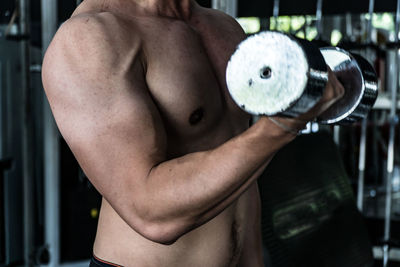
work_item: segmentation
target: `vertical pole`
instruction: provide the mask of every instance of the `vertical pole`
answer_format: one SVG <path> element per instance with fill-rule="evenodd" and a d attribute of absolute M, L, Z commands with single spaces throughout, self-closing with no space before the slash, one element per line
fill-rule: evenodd
<path fill-rule="evenodd" d="M 364 190 L 365 165 L 366 159 L 366 149 L 367 129 L 367 125 L 368 119 L 366 118 L 364 119 L 363 119 L 361 124 L 360 141 L 359 157 L 358 170 L 359 171 L 358 176 L 358 180 L 357 201 L 357 206 L 360 212 L 364 211 L 363 210 Z"/>
<path fill-rule="evenodd" d="M 24 266 L 28 267 L 32 266 L 33 240 L 33 190 L 33 174 L 31 137 L 32 135 L 32 120 L 30 116 L 31 112 L 30 108 L 31 104 L 30 91 L 30 55 L 29 51 L 30 47 L 29 35 L 30 29 L 30 4 L 29 0 L 18 0 L 19 7 L 19 32 L 22 38 L 21 45 L 21 69 L 22 101 L 22 162 L 23 200 L 23 204 L 24 254 Z"/>
<path fill-rule="evenodd" d="M 4 134 L 4 127 L 5 127 L 3 123 L 4 115 L 3 107 L 5 106 L 4 93 L 5 95 L 5 89 L 3 86 L 3 63 L 0 59 L 0 158 L 1 160 L 4 156 L 4 152 L 3 143 L 5 139 Z M 0 192 L 1 194 L 5 194 L 2 192 Z M 2 197 L 5 195 L 1 195 L 0 197 Z"/>
<path fill-rule="evenodd" d="M 215 9 L 222 11 L 234 18 L 238 17 L 237 16 L 237 4 L 238 0 L 212 0 L 212 8 Z"/>
<path fill-rule="evenodd" d="M 280 0 L 274 0 L 273 11 L 273 15 L 275 26 L 274 30 L 278 30 L 278 18 L 280 10 Z"/>
<path fill-rule="evenodd" d="M 370 0 L 369 3 L 369 18 L 367 26 L 367 42 L 370 43 L 371 43 L 372 39 L 372 22 L 373 18 L 374 6 L 375 0 Z"/>
<path fill-rule="evenodd" d="M 60 193 L 59 153 L 59 134 L 47 100 L 44 95 L 44 102 L 43 110 L 44 138 L 44 182 L 45 216 L 45 241 L 49 251 L 50 259 L 49 264 L 46 266 L 55 267 L 60 266 L 60 222 L 59 215 L 60 201 L 59 197 Z M 54 35 L 57 29 L 57 0 L 41 0 L 41 12 L 43 54 L 43 56 Z"/>
<path fill-rule="evenodd" d="M 393 177 L 394 157 L 395 131 L 398 120 L 396 113 L 397 109 L 397 95 L 399 83 L 399 79 L 396 75 L 394 85 L 391 89 L 391 95 L 390 120 L 389 140 L 388 147 L 387 169 L 386 190 L 385 212 L 384 229 L 384 235 L 383 258 L 383 266 L 386 267 L 389 261 L 389 255 L 390 249 L 389 244 L 391 232 L 391 223 L 392 201 L 392 181 Z M 397 3 L 396 13 L 395 30 L 395 42 L 397 46 L 399 41 L 398 33 L 399 35 L 400 17 L 400 0 L 398 0 Z M 395 64 L 394 69 L 394 73 L 398 73 L 399 69 L 399 50 L 396 45 Z"/>
<path fill-rule="evenodd" d="M 353 36 L 353 32 L 352 17 L 351 13 L 347 12 L 349 13 L 346 13 L 345 20 L 345 24 L 346 22 L 345 27 L 346 37 L 349 37 Z"/>
<path fill-rule="evenodd" d="M 339 146 L 340 144 L 340 127 L 339 125 L 335 125 L 333 128 L 333 139 L 336 145 Z"/>
<path fill-rule="evenodd" d="M 316 39 L 318 40 L 321 39 L 322 31 L 323 33 L 322 16 L 322 10 L 323 0 L 317 0 L 316 15 L 316 23 L 317 35 Z"/>
<path fill-rule="evenodd" d="M 358 181 L 357 200 L 357 204 L 358 208 L 362 213 L 363 209 L 364 190 L 365 178 L 365 170 L 366 152 L 367 132 L 368 116 L 362 120 L 360 136 L 359 164 L 358 167 L 359 172 L 358 175 Z M 369 16 L 370 16 L 367 27 L 367 44 L 371 43 L 372 37 L 372 18 L 374 10 L 374 6 L 375 0 L 369 0 Z M 368 54 L 367 57 L 368 59 Z"/>

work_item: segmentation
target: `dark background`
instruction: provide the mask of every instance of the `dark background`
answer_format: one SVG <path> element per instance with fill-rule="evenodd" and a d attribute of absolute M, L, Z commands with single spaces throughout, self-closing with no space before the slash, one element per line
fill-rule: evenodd
<path fill-rule="evenodd" d="M 368 12 L 368 0 L 341 0 L 329 1 L 325 0 L 323 4 L 323 14 L 341 14 L 349 12 L 352 13 L 364 13 Z M 267 17 L 272 15 L 273 0 L 239 0 L 238 7 L 239 13 L 239 17 L 254 16 L 263 17 Z M 316 4 L 316 0 L 304 0 L 300 1 L 286 0 L 281 0 L 280 9 L 280 13 L 283 15 L 294 15 L 315 14 Z M 59 2 L 58 10 L 60 22 L 66 20 L 70 15 L 74 9 L 76 4 L 76 0 L 64 0 Z M 3 23 L 8 22 L 10 16 L 15 6 L 15 0 L 2 0 L 0 7 L 0 18 Z M 379 1 L 375 1 L 375 12 L 394 12 L 396 7 L 396 0 L 381 0 Z M 34 21 L 40 21 L 40 0 L 31 0 L 31 6 L 32 12 L 31 16 Z M 197 0 L 202 6 L 209 7 L 211 6 L 211 0 Z"/>
<path fill-rule="evenodd" d="M 323 4 L 323 15 L 351 13 L 367 13 L 368 9 L 369 1 L 365 0 L 331 0 L 329 1 L 325 0 Z M 238 17 L 268 17 L 272 16 L 273 0 L 238 0 Z M 300 1 L 286 0 L 280 0 L 280 15 L 312 15 L 316 13 L 316 4 L 317 0 L 304 0 Z M 34 46 L 41 47 L 40 6 L 40 0 L 32 0 L 31 3 L 31 34 L 31 42 Z M 58 2 L 58 16 L 60 24 L 69 18 L 76 6 L 76 0 L 64 0 Z M 0 24 L 8 23 L 15 8 L 15 0 L 1 0 L 0 11 Z M 396 7 L 396 0 L 381 0 L 375 2 L 375 12 L 394 12 Z M 211 0 L 196 0 L 199 4 L 205 7 L 211 7 Z"/>
<path fill-rule="evenodd" d="M 341 14 L 348 13 L 367 13 L 368 9 L 369 1 L 365 0 L 331 0 L 329 1 L 325 0 L 323 4 L 323 15 Z M 238 0 L 238 17 L 268 17 L 272 16 L 273 0 Z M 316 4 L 317 0 L 304 0 L 300 1 L 286 0 L 280 0 L 280 15 L 312 15 L 316 13 Z M 40 32 L 40 0 L 31 0 L 31 16 L 32 20 L 31 25 L 31 41 L 34 46 L 41 47 Z M 61 23 L 69 18 L 76 6 L 76 0 L 64 0 L 58 2 L 58 13 L 59 23 Z M 8 23 L 15 8 L 15 0 L 1 0 L 0 11 L 0 24 Z M 394 12 L 396 7 L 396 0 L 381 0 L 375 2 L 375 12 Z M 211 0 L 196 0 L 199 4 L 205 7 L 211 7 Z"/>

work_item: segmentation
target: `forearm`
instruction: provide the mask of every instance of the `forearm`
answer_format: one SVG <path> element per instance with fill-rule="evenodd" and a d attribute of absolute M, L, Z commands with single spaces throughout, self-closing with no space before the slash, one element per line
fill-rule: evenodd
<path fill-rule="evenodd" d="M 269 120 L 264 118 L 245 132 L 212 150 L 194 153 L 175 159 L 164 162 L 153 168 L 149 174 L 142 189 L 142 201 L 152 212 L 145 211 L 146 215 L 150 221 L 155 221 L 169 225 L 179 225 L 178 236 L 209 220 L 218 214 L 230 204 L 252 184 L 275 153 L 283 146 L 292 140 L 294 136 L 286 133 L 270 124 Z"/>

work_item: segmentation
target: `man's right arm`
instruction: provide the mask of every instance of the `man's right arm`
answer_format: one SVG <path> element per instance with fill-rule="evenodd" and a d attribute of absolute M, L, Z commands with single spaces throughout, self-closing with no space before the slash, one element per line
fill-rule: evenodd
<path fill-rule="evenodd" d="M 139 38 L 131 33 L 127 36 L 122 22 L 107 13 L 100 15 L 74 18 L 63 25 L 46 54 L 43 70 L 43 84 L 59 129 L 88 177 L 97 189 L 132 229 L 149 239 L 161 243 L 170 243 L 191 230 L 205 223 L 220 213 L 253 183 L 265 165 L 280 148 L 295 137 L 278 128 L 266 118 L 262 118 L 248 130 L 214 149 L 188 154 L 178 158 L 170 159 L 166 157 L 167 143 L 163 122 L 146 86 L 143 69 L 140 58 L 141 42 Z"/>

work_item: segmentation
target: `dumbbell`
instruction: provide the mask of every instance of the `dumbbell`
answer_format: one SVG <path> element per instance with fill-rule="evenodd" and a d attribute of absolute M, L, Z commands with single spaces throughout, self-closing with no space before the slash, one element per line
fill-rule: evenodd
<path fill-rule="evenodd" d="M 318 48 L 309 41 L 278 32 L 266 31 L 249 37 L 240 43 L 228 62 L 226 73 L 226 79 L 229 92 L 237 105 L 250 114 L 262 116 L 280 116 L 295 117 L 308 111 L 321 99 L 328 79 L 327 64 L 346 90 L 343 97 L 317 118 L 319 122 L 326 124 L 348 124 L 366 117 L 376 100 L 378 92 L 378 79 L 373 67 L 362 57 L 334 47 Z"/>

